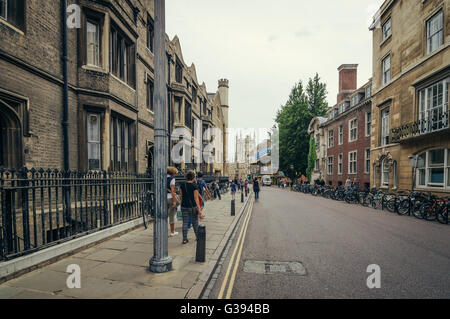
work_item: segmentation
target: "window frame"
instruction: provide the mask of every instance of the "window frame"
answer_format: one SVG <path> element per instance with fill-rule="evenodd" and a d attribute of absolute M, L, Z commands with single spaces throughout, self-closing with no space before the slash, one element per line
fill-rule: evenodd
<path fill-rule="evenodd" d="M 390 106 L 381 109 L 380 112 L 380 119 L 381 119 L 380 123 L 381 127 L 380 132 L 381 142 L 381 146 L 386 146 L 390 144 Z M 389 113 L 387 117 L 388 119 L 386 122 L 388 126 L 387 128 L 384 128 L 386 115 L 385 117 L 384 115 L 388 110 L 388 114 Z M 385 133 L 386 132 L 389 134 L 385 135 Z M 386 141 L 386 138 L 388 138 L 388 141 Z"/>
<path fill-rule="evenodd" d="M 154 113 L 154 82 L 149 76 L 147 79 L 147 110 L 148 110 L 153 113 Z"/>
<path fill-rule="evenodd" d="M 383 24 L 382 27 L 382 42 L 386 41 L 390 36 L 391 38 L 392 32 L 392 21 L 390 16 Z M 389 23 L 389 29 L 385 29 L 385 28 Z M 387 31 L 389 32 L 386 32 Z M 386 34 L 387 33 L 389 34 Z"/>
<path fill-rule="evenodd" d="M 86 39 L 85 43 L 86 53 L 86 60 L 85 62 L 87 66 L 100 67 L 98 68 L 102 67 L 102 53 L 101 55 L 102 47 L 102 28 L 101 21 L 97 19 L 95 19 L 88 15 L 86 18 L 86 35 L 85 39 Z M 97 48 L 96 52 L 93 53 L 97 56 L 94 56 L 94 60 L 98 60 L 91 63 L 90 64 L 89 57 L 89 45 L 90 47 L 88 32 L 88 23 L 97 27 L 96 38 L 97 44 L 95 44 Z"/>
<path fill-rule="evenodd" d="M 383 85 L 387 85 L 391 80 L 391 54 L 388 54 L 387 56 L 382 59 L 382 83 Z M 389 61 L 389 67 L 390 68 L 386 69 L 386 62 Z"/>
<path fill-rule="evenodd" d="M 427 54 L 430 54 L 437 50 L 444 45 L 444 15 L 442 7 L 440 10 L 427 20 L 426 21 L 426 38 Z M 441 17 L 441 29 L 431 35 L 430 34 L 430 28 L 431 22 L 439 16 L 440 15 Z M 431 46 L 433 44 L 432 39 L 435 36 L 439 36 L 439 43 L 437 47 L 433 49 Z"/>
<path fill-rule="evenodd" d="M 8 21 L 8 0 L 2 0 L 2 5 L 3 3 L 2 7 L 4 12 L 4 15 L 1 15 L 0 13 L 0 18 L 6 21 Z"/>
<path fill-rule="evenodd" d="M 148 50 L 152 53 L 154 53 L 154 41 L 155 31 L 154 20 L 149 14 L 147 17 L 147 29 L 146 27 L 147 35 L 147 43 L 146 45 Z"/>
<path fill-rule="evenodd" d="M 366 148 L 365 151 L 365 155 L 364 170 L 365 174 L 370 174 L 371 166 L 371 158 L 370 160 L 371 154 L 371 148 Z"/>
<path fill-rule="evenodd" d="M 350 151 L 348 154 L 348 174 L 351 175 L 356 175 L 357 173 L 357 150 L 353 150 L 355 151 Z"/>
<path fill-rule="evenodd" d="M 344 126 L 343 124 L 339 126 L 339 145 L 343 145 L 344 137 L 343 138 L 344 130 Z"/>
<path fill-rule="evenodd" d="M 334 146 L 334 130 L 332 129 L 330 130 L 328 130 L 328 148 L 333 148 Z"/>
<path fill-rule="evenodd" d="M 387 159 L 388 158 L 384 158 L 382 161 L 381 166 L 381 185 L 379 185 L 383 188 L 387 188 L 389 187 L 390 177 L 390 173 L 389 171 L 385 169 L 385 163 Z M 385 180 L 385 174 L 389 174 L 387 176 L 387 180 Z"/>
<path fill-rule="evenodd" d="M 329 156 L 328 159 L 328 171 L 327 169 L 328 175 L 334 175 L 334 168 L 333 170 L 334 162 L 334 156 Z M 330 160 L 331 158 L 331 162 Z M 330 169 L 331 167 L 331 171 Z"/>
<path fill-rule="evenodd" d="M 370 111 L 365 113 L 365 135 L 366 137 L 370 137 L 371 135 L 372 116 L 372 112 Z"/>
<path fill-rule="evenodd" d="M 444 78 L 434 82 L 420 89 L 417 94 L 418 102 L 418 112 L 419 114 L 418 118 L 421 124 L 420 131 L 421 134 L 425 134 L 435 132 L 449 127 L 450 121 L 447 116 L 447 123 L 444 123 L 444 119 L 443 114 L 449 111 L 450 93 L 450 75 Z M 439 85 L 442 85 L 442 104 L 434 106 L 434 101 L 439 99 Z M 433 121 L 429 123 L 430 119 L 434 118 L 436 114 L 435 112 L 440 113 L 442 117 L 440 120 Z M 438 94 L 434 96 L 434 90 L 435 86 Z M 431 128 L 435 125 L 439 125 L 437 129 Z M 429 95 L 431 89 L 432 93 L 431 98 Z"/>
<path fill-rule="evenodd" d="M 134 89 L 136 85 L 136 63 L 135 59 L 136 45 L 112 20 L 111 22 L 109 35 L 110 39 L 109 51 L 110 61 L 109 72 L 116 77 Z"/>
<path fill-rule="evenodd" d="M 26 16 L 26 0 L 16 0 L 12 1 L 8 0 L 4 0 L 4 4 L 3 7 L 5 11 L 4 16 L 0 16 L 0 21 L 6 23 L 7 26 L 12 28 L 16 31 L 23 32 L 25 31 L 26 21 L 25 22 Z"/>
<path fill-rule="evenodd" d="M 356 118 L 352 118 L 354 119 L 349 120 L 349 136 L 348 141 L 349 143 L 354 142 L 358 140 L 358 119 Z M 355 137 L 353 139 L 352 136 L 352 131 L 356 131 L 354 132 Z M 353 123 L 356 122 L 356 126 L 354 127 L 352 127 L 352 123 Z"/>
<path fill-rule="evenodd" d="M 343 153 L 342 153 L 338 155 L 338 175 L 343 175 Z"/>
<path fill-rule="evenodd" d="M 440 147 L 442 148 L 432 148 L 418 154 L 416 155 L 420 156 L 425 155 L 424 166 L 422 167 L 417 166 L 415 174 L 416 174 L 416 180 L 415 187 L 419 189 L 436 190 L 450 190 L 450 148 Z M 433 151 L 444 150 L 444 156 L 443 163 L 434 165 L 430 164 L 431 159 L 430 153 Z M 440 169 L 443 168 L 443 182 L 439 183 L 431 182 L 430 172 L 434 169 Z M 424 184 L 421 184 L 420 179 L 422 170 L 424 174 Z"/>
<path fill-rule="evenodd" d="M 100 171 L 102 168 L 102 147 L 101 138 L 102 122 L 102 118 L 101 113 L 89 111 L 87 113 L 86 134 L 87 156 L 87 167 L 89 171 Z M 96 117 L 97 121 L 98 129 L 97 136 L 98 134 L 98 140 L 90 140 L 90 121 L 92 117 Z M 91 168 L 90 145 L 97 145 L 98 154 L 99 158 L 98 159 L 92 158 L 92 160 L 98 160 L 98 168 Z"/>

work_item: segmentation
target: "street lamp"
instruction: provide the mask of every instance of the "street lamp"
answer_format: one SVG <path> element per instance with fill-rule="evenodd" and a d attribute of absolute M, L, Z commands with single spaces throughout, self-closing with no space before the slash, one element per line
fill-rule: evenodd
<path fill-rule="evenodd" d="M 155 27 L 154 42 L 155 51 L 154 56 L 155 75 L 154 92 L 155 124 L 155 168 L 154 173 L 155 195 L 155 203 L 156 209 L 154 225 L 154 255 L 150 261 L 150 271 L 156 273 L 164 273 L 172 270 L 172 259 L 168 254 L 168 219 L 167 194 L 166 188 L 167 180 L 168 145 L 166 112 L 167 99 L 166 74 L 166 63 L 165 59 L 166 55 L 165 34 L 165 0 L 154 0 L 154 13 L 155 11 L 154 23 Z"/>

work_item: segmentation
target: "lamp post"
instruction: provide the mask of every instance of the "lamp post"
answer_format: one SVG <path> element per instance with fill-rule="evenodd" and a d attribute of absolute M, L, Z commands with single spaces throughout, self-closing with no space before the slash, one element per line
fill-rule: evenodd
<path fill-rule="evenodd" d="M 166 65 L 165 58 L 166 54 L 165 37 L 165 0 L 154 0 L 155 6 L 154 10 L 155 14 L 155 27 L 154 44 L 155 52 L 154 56 L 155 74 L 154 102 L 155 114 L 155 165 L 154 172 L 155 194 L 155 203 L 156 209 L 154 225 L 154 255 L 150 261 L 150 271 L 156 273 L 164 273 L 172 270 L 172 259 L 168 254 L 168 219 L 167 196 L 166 186 L 167 182 L 168 143 L 167 130 L 166 112 L 167 99 L 166 74 Z"/>

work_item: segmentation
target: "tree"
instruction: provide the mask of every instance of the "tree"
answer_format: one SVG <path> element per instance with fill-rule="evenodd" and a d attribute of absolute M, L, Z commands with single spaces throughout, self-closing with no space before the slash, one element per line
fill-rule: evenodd
<path fill-rule="evenodd" d="M 316 149 L 315 139 L 312 136 L 310 139 L 310 143 L 308 159 L 308 167 L 306 173 L 307 174 L 306 176 L 310 182 L 312 182 L 311 180 L 312 172 L 314 171 L 316 163 L 317 158 Z"/>
<path fill-rule="evenodd" d="M 275 120 L 278 125 L 279 131 L 279 142 L 280 170 L 284 171 L 286 175 L 292 178 L 296 177 L 296 172 L 306 172 L 308 165 L 308 151 L 310 138 L 308 132 L 308 127 L 312 119 L 316 116 L 324 116 L 328 107 L 326 100 L 327 91 L 326 84 L 320 82 L 320 78 L 317 73 L 314 79 L 309 79 L 308 84 L 305 91 L 302 81 L 295 84 L 287 102 L 279 109 Z M 293 170 L 290 166 L 293 165 Z"/>

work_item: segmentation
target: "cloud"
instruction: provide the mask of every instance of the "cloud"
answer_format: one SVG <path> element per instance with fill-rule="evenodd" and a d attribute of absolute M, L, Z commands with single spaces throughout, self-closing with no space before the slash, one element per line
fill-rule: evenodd
<path fill-rule="evenodd" d="M 270 35 L 268 39 L 269 42 L 272 42 L 280 38 L 279 37 L 278 35 Z"/>
<path fill-rule="evenodd" d="M 312 35 L 312 32 L 308 29 L 305 27 L 304 28 L 296 32 L 295 35 L 297 37 L 307 37 Z"/>

